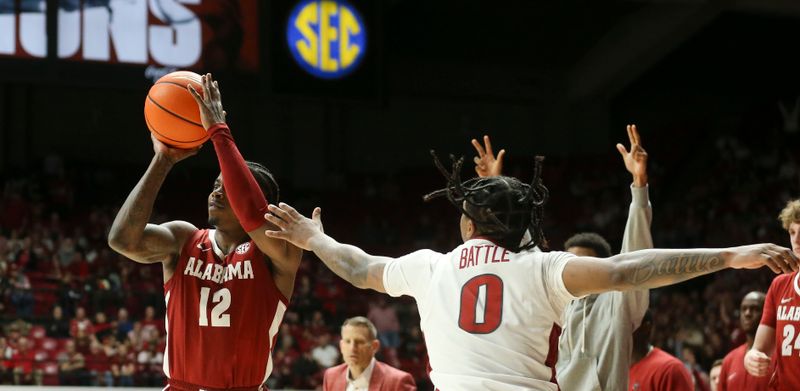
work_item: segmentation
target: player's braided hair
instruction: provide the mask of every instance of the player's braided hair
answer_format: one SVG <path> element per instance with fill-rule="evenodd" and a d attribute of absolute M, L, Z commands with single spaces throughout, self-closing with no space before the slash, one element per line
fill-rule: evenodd
<path fill-rule="evenodd" d="M 549 190 L 542 184 L 541 174 L 544 157 L 536 156 L 534 166 L 534 175 L 530 184 L 525 184 L 513 177 L 499 176 L 476 178 L 461 182 L 461 169 L 464 161 L 463 157 L 458 159 L 451 155 L 452 171 L 446 169 L 434 151 L 431 152 L 436 166 L 447 181 L 446 187 L 423 196 L 425 202 L 444 195 L 460 211 L 472 220 L 476 226 L 477 233 L 512 251 L 517 252 L 546 244 L 542 228 L 544 205 L 549 197 Z M 524 233 L 529 230 L 531 234 L 531 240 L 525 244 L 521 243 Z"/>
<path fill-rule="evenodd" d="M 279 201 L 280 192 L 279 187 L 272 173 L 264 166 L 258 163 L 246 161 L 247 165 L 257 182 L 267 200 L 271 204 L 277 204 Z"/>

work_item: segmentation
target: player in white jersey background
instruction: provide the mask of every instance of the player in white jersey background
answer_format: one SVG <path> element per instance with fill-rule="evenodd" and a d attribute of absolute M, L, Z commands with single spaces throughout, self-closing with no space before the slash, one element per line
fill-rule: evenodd
<path fill-rule="evenodd" d="M 537 159 L 532 182 L 526 184 L 513 177 L 499 176 L 473 179 L 463 182 L 460 175 L 463 159 L 455 160 L 451 171 L 434 159 L 447 181 L 446 187 L 426 197 L 446 196 L 461 213 L 460 230 L 464 243 L 446 254 L 423 249 L 399 258 L 369 255 L 357 247 L 340 243 L 323 232 L 320 208 L 315 208 L 309 220 L 287 204 L 271 205 L 265 218 L 278 228 L 265 232 L 268 237 L 284 239 L 317 255 L 332 271 L 358 288 L 368 288 L 394 296 L 409 295 L 416 300 L 430 358 L 432 383 L 440 390 L 558 390 L 550 380 L 552 371 L 544 364 L 549 348 L 549 333 L 553 323 L 560 322 L 566 305 L 572 300 L 589 295 L 615 290 L 645 289 L 668 285 L 727 268 L 757 268 L 765 265 L 778 273 L 798 270 L 798 259 L 787 249 L 769 243 L 723 249 L 646 250 L 617 255 L 606 259 L 580 257 L 564 252 L 538 252 L 530 250 L 543 241 L 542 214 L 548 193 L 541 180 L 541 159 Z M 521 244 L 521 239 L 530 229 L 531 239 Z"/>

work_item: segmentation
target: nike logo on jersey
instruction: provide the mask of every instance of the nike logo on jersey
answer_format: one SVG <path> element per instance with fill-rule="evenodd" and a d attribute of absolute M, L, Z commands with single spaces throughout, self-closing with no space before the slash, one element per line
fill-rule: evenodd
<path fill-rule="evenodd" d="M 198 243 L 196 247 L 202 251 L 200 252 L 206 252 L 210 250 L 210 248 L 204 248 L 203 244 L 202 243 Z"/>
<path fill-rule="evenodd" d="M 793 299 L 791 298 L 784 298 L 781 300 L 781 304 L 783 304 L 787 303 Z"/>

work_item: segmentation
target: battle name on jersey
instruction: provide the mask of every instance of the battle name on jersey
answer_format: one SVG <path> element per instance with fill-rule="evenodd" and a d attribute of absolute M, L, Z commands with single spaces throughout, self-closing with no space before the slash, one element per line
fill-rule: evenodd
<path fill-rule="evenodd" d="M 511 261 L 507 258 L 508 250 L 495 245 L 477 245 L 461 249 L 459 269 L 463 269 L 480 264 L 503 262 L 507 262 Z"/>
<path fill-rule="evenodd" d="M 206 264 L 204 269 L 204 261 L 191 256 L 184 271 L 184 275 L 190 275 L 205 280 L 210 280 L 217 283 L 223 283 L 233 279 L 254 279 L 254 275 L 252 265 L 250 260 L 246 260 L 234 264 L 230 264 L 226 266 L 218 264 Z"/>
<path fill-rule="evenodd" d="M 779 305 L 777 313 L 777 320 L 788 321 L 796 321 L 800 320 L 800 307 L 794 306 L 783 306 Z"/>

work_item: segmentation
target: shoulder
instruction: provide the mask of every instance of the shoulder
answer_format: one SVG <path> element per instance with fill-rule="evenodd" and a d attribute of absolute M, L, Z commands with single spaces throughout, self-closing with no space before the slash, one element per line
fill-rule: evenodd
<path fill-rule="evenodd" d="M 779 275 L 774 278 L 770 286 L 770 291 L 774 289 L 780 289 L 792 283 L 797 275 L 797 271 L 792 273 Z"/>
<path fill-rule="evenodd" d="M 409 373 L 393 367 L 389 365 L 376 360 L 375 368 L 379 370 L 373 373 L 381 373 L 384 379 L 396 381 L 401 381 L 410 380 L 413 384 L 413 377 Z"/>
<path fill-rule="evenodd" d="M 342 364 L 328 368 L 324 371 L 324 377 L 327 378 L 331 376 L 336 376 L 345 372 L 347 368 L 347 364 Z"/>

